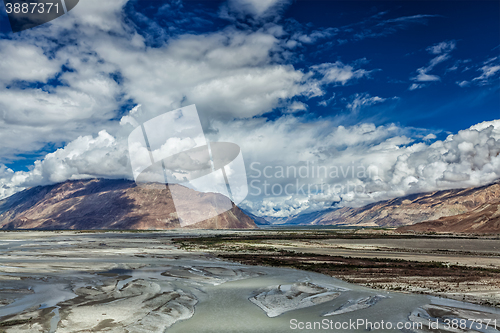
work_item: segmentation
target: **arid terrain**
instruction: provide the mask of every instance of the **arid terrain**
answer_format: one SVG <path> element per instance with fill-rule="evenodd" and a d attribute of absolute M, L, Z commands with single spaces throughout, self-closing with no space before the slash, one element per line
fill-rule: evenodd
<path fill-rule="evenodd" d="M 0 229 L 84 230 L 95 229 L 109 229 L 162 230 L 182 227 L 175 207 L 185 207 L 193 214 L 202 216 L 194 219 L 201 222 L 187 226 L 191 228 L 217 229 L 238 228 L 256 228 L 256 224 L 233 203 L 229 201 L 230 209 L 216 216 L 207 219 L 205 213 L 216 209 L 221 200 L 228 200 L 225 196 L 214 193 L 200 193 L 177 184 L 165 186 L 164 184 L 145 184 L 138 186 L 133 181 L 125 180 L 92 179 L 88 180 L 68 181 L 53 185 L 34 187 L 18 193 L 0 201 Z M 170 191 L 175 187 L 177 193 L 175 205 Z"/>
<path fill-rule="evenodd" d="M 385 245 L 396 247 L 408 241 L 410 246 L 400 255 L 419 253 L 423 240 L 434 244 L 434 250 L 439 250 L 439 242 L 451 241 L 458 253 L 445 254 L 451 258 L 474 256 L 466 252 L 480 253 L 480 257 L 496 259 L 498 239 L 467 239 L 419 238 L 402 236 L 323 231 L 181 230 L 166 232 L 132 231 L 5 231 L 0 233 L 0 333 L 64 333 L 101 332 L 123 333 L 160 332 L 293 332 L 292 321 L 319 322 L 324 320 L 332 325 L 357 320 L 373 322 L 383 320 L 394 325 L 383 332 L 499 332 L 500 315 L 497 298 L 488 296 L 496 293 L 494 282 L 498 281 L 499 270 L 483 262 L 475 266 L 450 265 L 433 262 L 362 258 L 328 254 L 301 253 L 296 249 L 307 248 L 328 251 L 355 250 L 361 256 L 379 246 L 381 254 L 398 254 Z M 427 295 L 440 295 L 460 299 L 449 290 L 454 284 L 461 288 L 471 288 L 469 301 L 484 304 L 480 305 Z M 446 320 L 461 320 L 469 329 L 458 330 L 448 326 Z M 420 289 L 410 283 L 411 278 L 430 284 Z M 348 331 L 367 332 L 367 325 L 360 325 Z M 491 289 L 485 289 L 485 281 L 490 281 Z M 431 285 L 431 281 L 440 282 L 440 287 Z M 347 281 L 364 284 L 367 288 Z"/>
<path fill-rule="evenodd" d="M 202 238 L 194 240 L 185 239 L 184 247 L 213 252 L 223 258 L 247 264 L 291 267 L 318 272 L 340 278 L 348 282 L 364 285 L 371 288 L 404 292 L 421 293 L 492 306 L 500 306 L 500 238 L 496 237 L 435 236 L 399 235 L 389 231 L 382 232 L 346 231 L 339 232 L 321 231 L 272 231 L 242 236 L 225 236 L 217 238 Z"/>
<path fill-rule="evenodd" d="M 299 225 L 321 225 L 381 227 L 413 226 L 400 229 L 404 231 L 414 230 L 421 232 L 433 232 L 496 233 L 500 233 L 499 209 L 500 183 L 496 182 L 486 186 L 446 190 L 415 194 L 374 203 L 359 208 L 345 207 L 290 217 L 277 222 Z M 425 221 L 434 221 L 429 224 Z"/>
<path fill-rule="evenodd" d="M 442 217 L 436 220 L 427 221 L 408 226 L 398 228 L 398 232 L 416 232 L 420 233 L 439 232 L 456 232 L 474 234 L 498 234 L 500 227 L 500 198 L 489 202 L 485 203 L 471 211 L 456 215 Z"/>

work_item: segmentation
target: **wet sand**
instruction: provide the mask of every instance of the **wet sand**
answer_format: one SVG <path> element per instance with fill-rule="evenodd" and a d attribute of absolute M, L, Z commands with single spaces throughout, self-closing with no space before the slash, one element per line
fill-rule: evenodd
<path fill-rule="evenodd" d="M 444 301 L 425 295 L 395 293 L 388 290 L 377 290 L 345 282 L 327 275 L 304 270 L 246 265 L 216 258 L 211 251 L 187 250 L 173 244 L 175 239 L 204 235 L 213 237 L 214 231 L 180 231 L 167 232 L 91 232 L 0 232 L 0 332 L 114 332 L 118 333 L 163 332 L 297 332 L 290 327 L 291 320 L 343 322 L 360 318 L 373 321 L 383 319 L 394 323 L 417 324 L 423 317 L 438 320 L 442 326 L 446 317 L 459 318 L 470 316 L 472 310 L 479 317 L 500 319 L 500 310 L 461 302 Z M 432 332 L 421 325 L 411 332 Z M 367 327 L 358 327 L 352 332 L 365 332 Z M 394 328 L 385 332 L 410 332 Z M 252 235 L 246 232 L 235 232 L 239 235 Z M 499 332 L 489 328 L 482 332 Z M 441 332 L 455 332 L 443 328 Z M 224 232 L 225 236 L 234 232 Z"/>
<path fill-rule="evenodd" d="M 481 238 L 453 237 L 420 237 L 396 238 L 388 231 L 386 235 L 358 232 L 326 233 L 317 230 L 318 238 L 311 237 L 311 232 L 305 232 L 302 238 L 295 232 L 272 232 L 264 234 L 221 236 L 218 242 L 211 244 L 206 243 L 203 238 L 193 243 L 194 248 L 212 252 L 224 258 L 247 264 L 260 264 L 264 263 L 275 266 L 290 267 L 314 271 L 340 278 L 346 281 L 376 289 L 397 291 L 407 293 L 420 293 L 491 306 L 500 306 L 500 239 L 490 236 Z"/>

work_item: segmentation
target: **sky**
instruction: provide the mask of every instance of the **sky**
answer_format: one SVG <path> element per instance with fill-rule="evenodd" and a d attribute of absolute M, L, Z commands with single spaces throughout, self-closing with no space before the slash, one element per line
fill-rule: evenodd
<path fill-rule="evenodd" d="M 126 139 L 135 126 L 168 111 L 195 104 L 208 140 L 239 144 L 248 176 L 249 192 L 241 206 L 258 215 L 282 217 L 342 206 L 355 207 L 408 194 L 489 184 L 500 179 L 500 1 L 327 1 L 249 0 L 208 1 L 112 1 L 82 0 L 72 11 L 46 24 L 13 34 L 4 10 L 0 11 L 0 199 L 32 186 L 52 184 L 70 179 L 100 178 L 133 179 Z"/>

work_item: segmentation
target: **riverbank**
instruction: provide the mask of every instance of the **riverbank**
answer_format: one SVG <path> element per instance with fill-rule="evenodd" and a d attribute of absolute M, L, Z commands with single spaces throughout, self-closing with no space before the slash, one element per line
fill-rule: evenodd
<path fill-rule="evenodd" d="M 215 237 L 188 238 L 175 240 L 182 249 L 209 252 L 220 258 L 250 265 L 266 265 L 276 267 L 287 267 L 316 272 L 332 276 L 353 283 L 379 290 L 424 294 L 500 308 L 500 241 L 494 237 L 464 237 L 412 236 L 408 235 L 397 238 L 392 233 L 375 235 L 368 233 L 327 233 L 318 230 L 316 238 L 311 231 L 298 238 L 297 233 L 278 232 L 247 235 L 227 235 Z"/>
<path fill-rule="evenodd" d="M 349 233 L 340 235 L 334 232 L 277 232 L 237 230 L 229 231 L 178 230 L 165 232 L 104 232 L 58 231 L 0 232 L 0 333 L 64 333 L 105 331 L 114 333 L 167 332 L 246 332 L 251 333 L 274 332 L 295 332 L 290 322 L 327 322 L 334 326 L 353 321 L 393 323 L 394 327 L 383 332 L 436 332 L 429 325 L 438 321 L 440 332 L 457 332 L 452 328 L 446 328 L 446 320 L 460 320 L 476 326 L 488 319 L 494 326 L 480 332 L 495 332 L 500 319 L 500 309 L 447 299 L 440 299 L 422 294 L 395 292 L 385 286 L 379 290 L 345 282 L 365 265 L 367 279 L 375 280 L 369 270 L 375 275 L 385 266 L 400 266 L 401 271 L 409 271 L 412 266 L 398 260 L 358 259 L 304 252 L 300 253 L 285 249 L 307 246 L 318 251 L 331 251 L 343 241 L 357 248 L 356 242 L 380 242 L 380 238 Z M 444 268 L 431 262 L 422 262 L 414 270 L 428 271 L 435 275 Z M 472 247 L 463 250 L 488 253 L 482 242 L 472 242 Z M 423 240 L 408 236 L 403 242 L 421 244 Z M 362 325 L 349 332 L 366 332 L 367 328 Z M 383 241 L 399 243 L 402 239 L 389 237 Z M 409 326 L 411 330 L 396 329 L 398 324 Z M 344 272 L 343 280 L 331 277 Z M 482 269 L 489 275 L 496 272 Z M 380 251 L 386 254 L 397 255 L 388 251 Z M 339 269 L 334 275 L 331 267 Z M 480 266 L 471 271 L 481 271 Z"/>

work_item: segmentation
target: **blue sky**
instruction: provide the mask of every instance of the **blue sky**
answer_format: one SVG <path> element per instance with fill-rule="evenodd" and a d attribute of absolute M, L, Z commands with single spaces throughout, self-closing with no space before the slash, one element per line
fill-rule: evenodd
<path fill-rule="evenodd" d="M 69 13 L 47 24 L 15 34 L 11 33 L 5 13 L 0 14 L 0 140 L 0 196 L 6 196 L 30 186 L 88 177 L 132 178 L 126 141 L 134 121 L 141 122 L 179 107 L 196 104 L 205 132 L 210 140 L 236 142 L 242 149 L 249 179 L 256 181 L 243 206 L 259 214 L 282 216 L 329 207 L 334 204 L 357 206 L 375 201 L 417 192 L 486 184 L 500 177 L 500 93 L 500 3 L 496 1 L 313 1 L 261 0 L 198 1 L 118 1 L 106 2 L 83 0 Z M 267 180 L 278 189 L 292 183 L 294 188 L 300 184 L 325 185 L 322 189 L 302 194 L 263 194 L 265 177 L 256 170 L 269 166 L 273 170 L 288 166 L 299 167 L 310 163 L 330 167 L 354 167 L 378 171 L 371 175 L 297 179 L 293 177 L 272 177 Z M 333 190 L 332 185 L 346 186 L 351 183 L 358 186 L 359 192 Z"/>
<path fill-rule="evenodd" d="M 323 35 L 313 42 L 302 44 L 287 62 L 304 69 L 319 63 L 342 61 L 346 63 L 358 62 L 371 71 L 370 75 L 354 84 L 332 86 L 325 90 L 325 96 L 335 96 L 341 100 L 328 107 L 318 105 L 321 100 L 308 100 L 308 114 L 312 117 L 327 117 L 345 112 L 346 104 L 340 101 L 362 91 L 374 96 L 399 97 L 387 106 L 366 108 L 354 122 L 369 118 L 378 124 L 397 122 L 405 125 L 454 132 L 485 120 L 492 120 L 498 118 L 500 108 L 499 85 L 472 85 L 461 88 L 456 82 L 469 81 L 479 76 L 477 71 L 485 61 L 497 57 L 500 52 L 500 4 L 495 1 L 295 1 L 279 10 L 282 16 L 279 20 L 289 34 L 299 33 Z M 151 40 L 152 45 L 166 38 L 164 28 L 158 32 L 159 27 L 173 26 L 183 32 L 201 33 L 218 30 L 232 23 L 216 15 L 224 1 L 191 1 L 166 9 L 161 1 L 140 1 L 127 7 L 131 21 L 142 27 L 139 15 L 143 15 L 156 22 L 153 31 L 145 29 L 140 33 Z M 425 67 L 434 56 L 426 49 L 442 42 L 449 42 L 455 45 L 447 59 L 435 66 L 432 72 L 439 80 L 421 84 L 427 86 L 409 91 L 418 68 Z M 254 27 L 251 18 L 239 20 L 240 28 Z"/>

